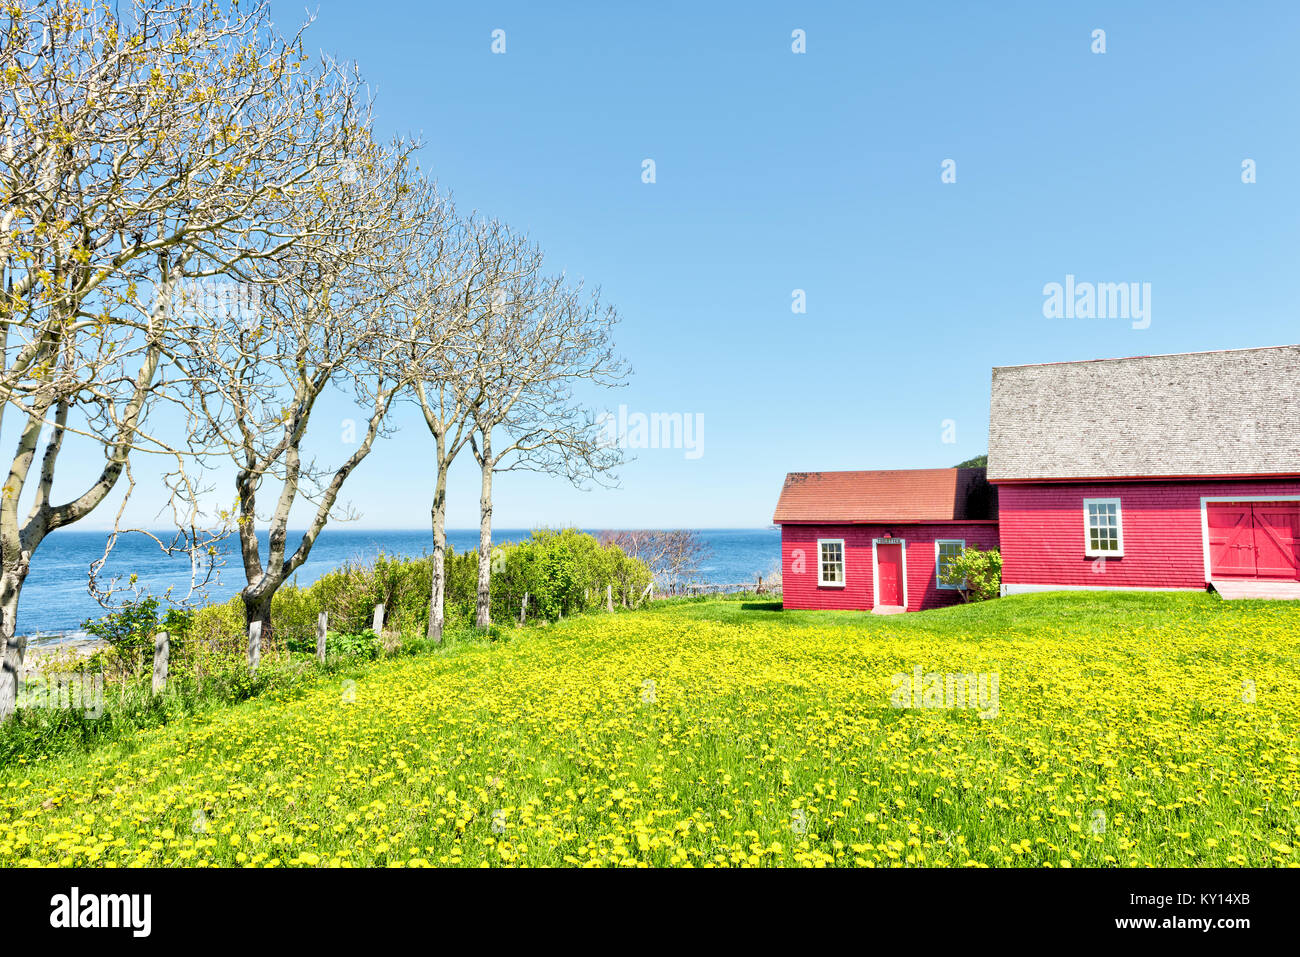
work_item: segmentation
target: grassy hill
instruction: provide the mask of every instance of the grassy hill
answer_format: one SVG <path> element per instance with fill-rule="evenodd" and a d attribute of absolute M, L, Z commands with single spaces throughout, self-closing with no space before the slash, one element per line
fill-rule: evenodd
<path fill-rule="evenodd" d="M 693 600 L 517 631 L 511 640 L 383 661 L 282 694 L 187 718 L 100 750 L 0 768 L 0 864 L 441 865 L 447 864 L 1068 866 L 1089 865 L 1284 865 L 1294 863 L 1300 831 L 1300 606 L 1284 603 L 1225 603 L 1205 594 L 1074 593 L 1015 597 L 979 605 L 885 618 L 862 613 L 788 612 L 754 600 Z M 896 707 L 919 667 L 923 682 L 918 707 Z M 987 692 L 964 699 L 952 674 Z"/>

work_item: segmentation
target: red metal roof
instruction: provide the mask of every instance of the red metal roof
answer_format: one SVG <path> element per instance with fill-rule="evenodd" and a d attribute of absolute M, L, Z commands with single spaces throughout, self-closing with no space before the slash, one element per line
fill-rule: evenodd
<path fill-rule="evenodd" d="M 844 523 L 977 521 L 996 519 L 996 494 L 986 480 L 984 468 L 876 471 L 793 472 L 787 475 L 773 519 L 774 523 Z"/>

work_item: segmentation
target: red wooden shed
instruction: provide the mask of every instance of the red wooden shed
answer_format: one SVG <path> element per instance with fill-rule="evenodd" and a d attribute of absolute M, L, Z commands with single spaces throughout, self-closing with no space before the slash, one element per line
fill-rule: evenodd
<path fill-rule="evenodd" d="M 998 489 L 1004 593 L 1068 589 L 1216 589 L 1227 597 L 1300 597 L 1300 346 L 1290 346 L 1008 367 L 993 369 L 988 476 Z"/>
<path fill-rule="evenodd" d="M 952 603 L 960 598 L 956 590 L 939 583 L 938 566 L 967 545 L 989 548 L 998 546 L 997 499 L 982 469 L 921 469 L 885 471 L 800 472 L 787 475 L 773 520 L 782 530 L 783 607 L 794 609 L 918 610 Z"/>

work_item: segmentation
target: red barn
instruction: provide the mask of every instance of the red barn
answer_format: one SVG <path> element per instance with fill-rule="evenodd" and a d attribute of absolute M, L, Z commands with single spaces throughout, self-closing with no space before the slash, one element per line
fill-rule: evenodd
<path fill-rule="evenodd" d="M 1078 589 L 1214 589 L 1226 597 L 1300 598 L 1300 345 L 1008 367 L 993 369 L 988 469 L 789 473 L 773 519 L 782 529 L 784 606 L 797 609 L 917 610 L 953 602 L 957 592 L 938 584 L 939 563 L 963 546 L 1001 547 L 1004 593 Z"/>
<path fill-rule="evenodd" d="M 948 557 L 967 545 L 985 548 L 998 546 L 997 499 L 982 469 L 923 469 L 891 471 L 802 472 L 787 475 L 773 520 L 782 528 L 783 607 L 793 609 L 918 610 L 952 603 L 958 599 L 956 590 L 939 584 L 938 567 Z"/>
<path fill-rule="evenodd" d="M 992 381 L 988 478 L 998 489 L 1004 593 L 1068 589 L 1205 589 L 1209 584 L 1226 596 L 1300 597 L 1300 346 L 1291 346 L 995 368 Z"/>

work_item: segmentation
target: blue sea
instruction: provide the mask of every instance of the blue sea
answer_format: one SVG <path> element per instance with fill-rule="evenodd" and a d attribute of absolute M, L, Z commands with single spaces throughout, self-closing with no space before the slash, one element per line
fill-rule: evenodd
<path fill-rule="evenodd" d="M 34 637 L 74 634 L 85 620 L 105 614 L 88 590 L 89 565 L 102 556 L 106 533 L 65 529 L 51 534 L 33 554 L 30 573 L 20 599 L 16 632 Z M 297 572 L 297 583 L 304 586 L 345 563 L 372 560 L 377 554 L 420 556 L 431 551 L 431 530 L 373 531 L 326 527 L 314 545 L 309 558 Z M 780 562 L 780 531 L 775 528 L 746 530 L 698 530 L 711 551 L 697 578 L 704 583 L 729 584 L 753 581 L 759 573 L 766 577 Z M 172 584 L 179 595 L 189 588 L 189 566 L 186 557 L 167 558 L 154 543 L 139 535 L 123 536 L 118 540 L 107 570 L 123 576 L 135 572 L 147 592 L 160 595 Z M 236 594 L 244 578 L 235 539 L 224 542 L 220 584 L 207 588 L 211 600 L 222 601 Z M 448 541 L 459 553 L 478 547 L 478 529 L 448 530 Z M 530 534 L 529 530 L 495 530 L 493 537 L 496 544 L 526 539 Z M 291 533 L 289 540 L 291 549 L 299 540 L 299 534 Z M 261 554 L 267 553 L 264 534 Z"/>

